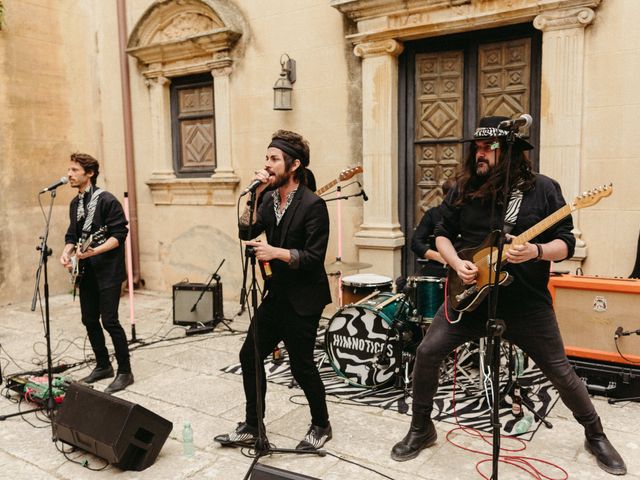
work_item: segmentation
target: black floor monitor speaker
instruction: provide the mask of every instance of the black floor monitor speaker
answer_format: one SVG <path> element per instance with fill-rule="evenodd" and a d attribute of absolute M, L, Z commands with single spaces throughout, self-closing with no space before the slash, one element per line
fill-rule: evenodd
<path fill-rule="evenodd" d="M 204 325 L 215 323 L 216 321 L 224 318 L 223 306 L 222 283 L 218 282 L 209 285 L 198 283 L 181 282 L 173 285 L 173 324 L 185 326 Z M 197 301 L 196 309 L 193 308 Z M 199 296 L 203 293 L 202 298 Z"/>
<path fill-rule="evenodd" d="M 120 469 L 141 471 L 153 464 L 173 427 L 172 423 L 143 407 L 120 398 L 96 391 L 86 386 L 73 382 L 67 390 L 64 400 L 54 419 L 54 438 L 103 458 Z"/>
<path fill-rule="evenodd" d="M 250 480 L 320 480 L 315 477 L 311 477 L 306 475 L 291 472 L 267 465 L 258 464 L 254 466 Z"/>

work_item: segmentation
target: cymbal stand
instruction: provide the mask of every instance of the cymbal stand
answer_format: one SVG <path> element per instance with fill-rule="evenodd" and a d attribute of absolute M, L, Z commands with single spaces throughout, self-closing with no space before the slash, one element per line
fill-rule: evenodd
<path fill-rule="evenodd" d="M 341 262 L 342 260 L 343 245 L 342 230 L 342 214 L 341 201 L 354 197 L 362 196 L 365 201 L 369 199 L 361 186 L 360 193 L 348 195 L 342 195 L 342 188 L 339 184 L 335 189 L 336 196 L 325 200 L 324 202 L 337 201 L 336 212 L 338 227 L 338 242 L 336 262 Z M 342 292 L 342 273 L 340 270 L 338 277 L 338 290 L 339 304 L 341 307 L 343 303 Z M 356 183 L 360 186 L 359 182 L 352 182 L 346 186 Z M 332 191 L 327 193 L 333 193 Z"/>

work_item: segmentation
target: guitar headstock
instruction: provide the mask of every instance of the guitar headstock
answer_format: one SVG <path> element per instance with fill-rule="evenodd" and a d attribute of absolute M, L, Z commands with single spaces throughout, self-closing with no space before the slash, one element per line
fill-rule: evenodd
<path fill-rule="evenodd" d="M 344 181 L 350 179 L 355 175 L 359 173 L 362 173 L 363 169 L 363 167 L 359 165 L 358 166 L 352 167 L 348 169 L 343 170 L 339 175 L 339 181 Z"/>
<path fill-rule="evenodd" d="M 594 188 L 579 195 L 574 199 L 574 204 L 576 208 L 582 208 L 591 206 L 596 204 L 603 198 L 607 197 L 611 195 L 613 191 L 613 186 L 611 182 L 609 185 L 604 185 Z"/>

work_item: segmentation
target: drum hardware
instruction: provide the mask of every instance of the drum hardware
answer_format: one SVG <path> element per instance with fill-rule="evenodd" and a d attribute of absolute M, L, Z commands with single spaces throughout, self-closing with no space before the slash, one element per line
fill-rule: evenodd
<path fill-rule="evenodd" d="M 380 290 L 374 290 L 371 294 L 367 296 L 356 302 L 355 301 L 356 306 L 358 304 L 365 303 L 372 298 L 380 294 Z"/>
<path fill-rule="evenodd" d="M 401 293 L 393 296 L 377 305 L 376 305 L 375 309 L 377 310 L 381 310 L 388 305 L 399 299 L 401 299 L 404 303 L 406 299 L 406 298 L 405 294 Z M 395 321 L 395 316 L 393 321 L 394 323 Z"/>

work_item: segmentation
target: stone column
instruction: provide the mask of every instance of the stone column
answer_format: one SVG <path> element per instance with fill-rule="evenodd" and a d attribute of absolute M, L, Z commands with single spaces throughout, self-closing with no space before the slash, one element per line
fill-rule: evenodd
<path fill-rule="evenodd" d="M 540 154 L 540 171 L 556 180 L 561 184 L 565 198 L 570 202 L 581 192 L 580 180 L 582 156 L 583 96 L 584 86 L 584 29 L 595 19 L 595 12 L 589 8 L 552 11 L 538 15 L 534 20 L 533 25 L 543 32 L 542 49 L 541 117 Z M 566 266 L 573 272 L 582 262 L 586 256 L 586 244 L 581 238 L 579 223 L 579 211 L 573 214 L 577 242 L 575 254 Z"/>
<path fill-rule="evenodd" d="M 398 219 L 398 65 L 397 56 L 403 51 L 403 45 L 398 41 L 392 39 L 383 41 L 358 44 L 354 49 L 354 54 L 362 58 L 363 172 L 364 187 L 371 199 L 363 204 L 363 223 L 353 239 L 359 250 L 359 260 L 373 264 L 373 272 L 397 278 L 401 270 L 401 249 L 405 242 Z"/>
<path fill-rule="evenodd" d="M 172 144 L 171 118 L 170 107 L 170 95 L 169 90 L 170 80 L 162 76 L 147 78 L 147 86 L 149 87 L 150 99 L 151 133 L 151 142 L 152 160 L 154 168 L 150 181 L 169 180 L 176 178 L 173 165 Z"/>
<path fill-rule="evenodd" d="M 230 93 L 230 82 L 231 66 L 225 66 L 212 69 L 211 73 L 214 78 L 214 100 L 215 122 L 216 148 L 216 167 L 212 178 L 219 178 L 236 177 L 233 170 L 232 153 L 231 118 Z"/>

